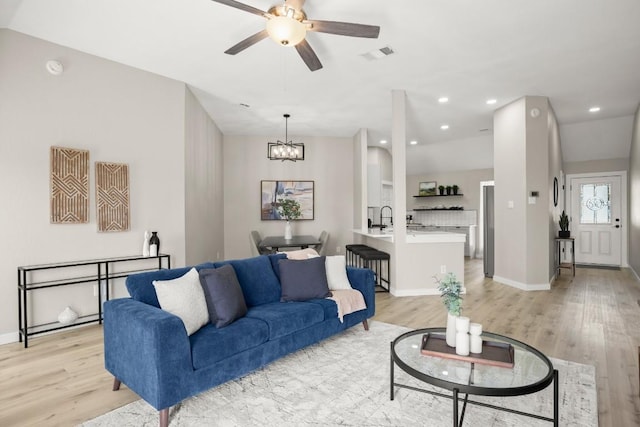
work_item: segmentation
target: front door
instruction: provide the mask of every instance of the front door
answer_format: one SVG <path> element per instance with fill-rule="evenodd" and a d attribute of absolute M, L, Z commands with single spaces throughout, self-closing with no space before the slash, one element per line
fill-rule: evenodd
<path fill-rule="evenodd" d="M 616 175 L 602 176 L 571 178 L 570 185 L 571 215 L 570 228 L 571 234 L 575 239 L 575 261 L 579 264 L 592 264 L 616 266 L 621 266 L 621 230 L 622 226 L 621 217 L 621 177 Z"/>

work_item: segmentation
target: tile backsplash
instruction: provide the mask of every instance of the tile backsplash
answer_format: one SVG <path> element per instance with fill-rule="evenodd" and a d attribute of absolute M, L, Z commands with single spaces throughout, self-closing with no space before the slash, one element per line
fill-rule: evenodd
<path fill-rule="evenodd" d="M 425 225 L 450 226 L 462 226 L 477 225 L 477 210 L 433 210 L 431 211 L 407 211 L 407 215 L 413 215 L 413 222 Z"/>

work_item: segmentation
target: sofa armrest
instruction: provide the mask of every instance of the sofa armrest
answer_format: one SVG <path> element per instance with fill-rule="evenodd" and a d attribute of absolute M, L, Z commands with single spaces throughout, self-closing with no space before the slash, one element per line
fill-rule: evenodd
<path fill-rule="evenodd" d="M 356 289 L 360 291 L 364 297 L 367 308 L 367 318 L 372 317 L 375 313 L 375 277 L 374 272 L 370 269 L 363 268 L 347 267 L 347 276 L 353 289 Z"/>
<path fill-rule="evenodd" d="M 150 305 L 128 298 L 105 301 L 104 306 L 104 344 L 105 368 L 119 380 L 158 410 L 166 408 L 180 401 L 183 397 L 177 396 L 176 390 L 185 390 L 189 388 L 189 379 L 193 370 L 191 357 L 190 342 L 183 323 L 177 316 Z"/>

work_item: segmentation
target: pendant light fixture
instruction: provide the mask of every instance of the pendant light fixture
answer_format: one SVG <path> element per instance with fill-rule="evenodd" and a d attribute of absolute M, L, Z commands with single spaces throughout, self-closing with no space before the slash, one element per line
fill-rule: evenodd
<path fill-rule="evenodd" d="M 288 122 L 289 114 L 284 114 L 285 122 L 285 138 L 284 142 L 279 140 L 276 142 L 268 142 L 268 158 L 271 160 L 279 160 L 283 161 L 288 160 L 293 161 L 304 160 L 304 143 L 294 143 L 288 140 Z"/>

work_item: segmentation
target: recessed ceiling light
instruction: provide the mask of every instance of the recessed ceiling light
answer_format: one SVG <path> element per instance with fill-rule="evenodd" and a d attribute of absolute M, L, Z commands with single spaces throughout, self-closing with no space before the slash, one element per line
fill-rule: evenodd
<path fill-rule="evenodd" d="M 485 102 L 487 103 L 485 104 L 492 105 L 497 103 L 497 99 L 489 99 Z"/>
<path fill-rule="evenodd" d="M 438 100 L 439 103 L 447 103 L 449 100 L 449 98 L 447 97 L 440 97 Z"/>
<path fill-rule="evenodd" d="M 600 111 L 600 107 L 594 106 L 589 109 L 589 112 L 593 113 L 598 112 Z"/>
<path fill-rule="evenodd" d="M 413 140 L 409 142 L 411 143 L 409 144 L 413 145 L 417 145 L 418 142 L 415 140 Z"/>
<path fill-rule="evenodd" d="M 387 140 L 380 140 L 380 144 L 387 144 Z"/>
<path fill-rule="evenodd" d="M 441 130 L 445 130 L 449 129 L 449 125 L 445 124 L 441 125 L 440 128 Z"/>

